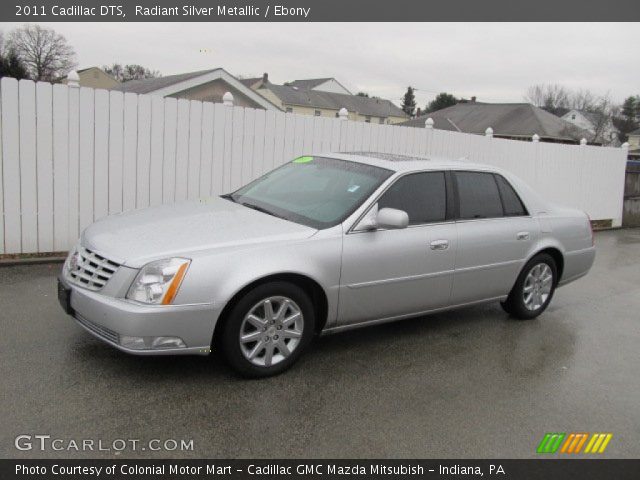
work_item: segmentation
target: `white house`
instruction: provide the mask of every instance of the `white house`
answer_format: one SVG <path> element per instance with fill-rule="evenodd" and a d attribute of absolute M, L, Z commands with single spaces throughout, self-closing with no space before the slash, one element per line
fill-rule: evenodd
<path fill-rule="evenodd" d="M 561 118 L 590 133 L 592 138 L 588 138 L 589 142 L 596 142 L 605 145 L 617 144 L 618 140 L 617 133 L 610 119 L 599 113 L 591 112 L 582 110 L 572 109 L 563 115 Z"/>

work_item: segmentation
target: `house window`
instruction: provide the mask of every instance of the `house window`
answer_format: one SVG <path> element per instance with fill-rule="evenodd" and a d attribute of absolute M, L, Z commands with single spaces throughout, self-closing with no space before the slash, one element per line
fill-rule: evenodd
<path fill-rule="evenodd" d="M 576 119 L 576 115 L 574 114 L 572 114 L 571 119 L 574 120 Z"/>
<path fill-rule="evenodd" d="M 315 116 L 321 116 L 321 110 L 315 110 L 314 113 Z"/>
<path fill-rule="evenodd" d="M 293 111 L 292 107 L 286 107 L 286 112 L 288 113 L 292 113 Z"/>
<path fill-rule="evenodd" d="M 366 116 L 365 118 L 365 122 L 367 123 L 371 123 L 371 116 Z"/>
<path fill-rule="evenodd" d="M 384 124 L 385 123 L 385 119 L 381 117 L 379 120 L 380 125 L 381 124 Z"/>

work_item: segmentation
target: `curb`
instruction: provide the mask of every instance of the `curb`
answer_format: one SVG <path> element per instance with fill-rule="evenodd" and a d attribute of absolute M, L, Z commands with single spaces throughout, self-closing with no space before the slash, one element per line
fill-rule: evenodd
<path fill-rule="evenodd" d="M 53 264 L 62 263 L 66 260 L 66 256 L 64 257 L 53 256 L 51 257 L 25 258 L 9 259 L 0 260 L 0 268 L 4 267 L 17 266 L 33 265 L 46 264 Z"/>

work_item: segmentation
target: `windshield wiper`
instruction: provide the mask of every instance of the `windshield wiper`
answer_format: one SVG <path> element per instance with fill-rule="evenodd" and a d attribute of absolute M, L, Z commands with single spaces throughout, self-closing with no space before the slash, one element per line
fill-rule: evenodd
<path fill-rule="evenodd" d="M 249 203 L 243 203 L 241 202 L 240 204 L 246 207 L 278 218 L 285 219 L 284 217 L 273 212 L 260 206 Z"/>

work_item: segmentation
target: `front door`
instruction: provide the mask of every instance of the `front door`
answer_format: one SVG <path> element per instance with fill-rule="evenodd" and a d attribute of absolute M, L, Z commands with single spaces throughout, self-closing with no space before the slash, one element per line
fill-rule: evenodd
<path fill-rule="evenodd" d="M 447 220 L 447 208 L 445 178 L 444 172 L 422 172 L 401 176 L 378 200 L 377 208 L 397 208 L 409 214 L 409 227 L 402 229 L 349 232 L 344 239 L 339 308 L 339 326 L 418 313 L 448 306 L 450 297 L 457 240 L 454 222 Z"/>

